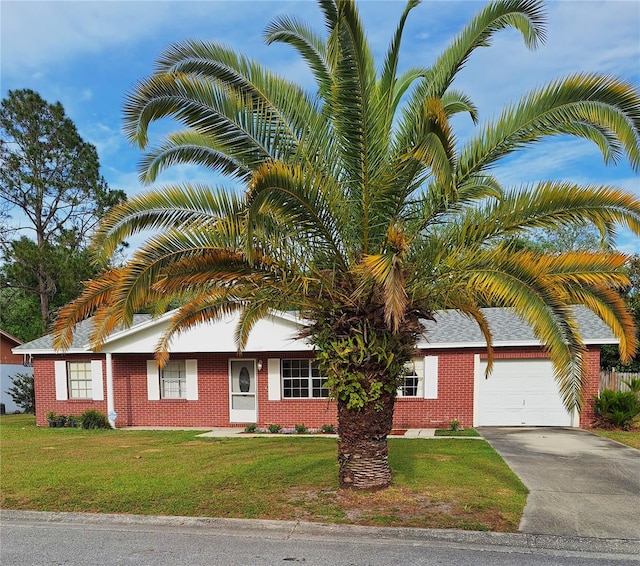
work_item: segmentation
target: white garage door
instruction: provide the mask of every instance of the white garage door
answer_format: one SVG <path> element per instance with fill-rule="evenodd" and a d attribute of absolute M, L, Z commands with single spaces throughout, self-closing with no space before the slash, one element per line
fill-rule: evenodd
<path fill-rule="evenodd" d="M 549 360 L 520 360 L 496 360 L 491 374 L 485 379 L 486 360 L 481 361 L 478 378 L 478 426 L 571 426 L 571 417 L 562 404 L 557 385 L 553 377 L 553 369 Z"/>

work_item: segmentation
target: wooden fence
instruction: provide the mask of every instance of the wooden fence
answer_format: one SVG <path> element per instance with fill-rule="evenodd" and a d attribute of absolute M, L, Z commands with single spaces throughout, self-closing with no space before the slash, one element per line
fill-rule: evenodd
<path fill-rule="evenodd" d="M 624 372 L 613 369 L 601 369 L 600 374 L 600 392 L 604 389 L 612 389 L 618 391 L 628 391 L 629 387 L 623 382 L 635 378 L 640 378 L 640 372 Z"/>

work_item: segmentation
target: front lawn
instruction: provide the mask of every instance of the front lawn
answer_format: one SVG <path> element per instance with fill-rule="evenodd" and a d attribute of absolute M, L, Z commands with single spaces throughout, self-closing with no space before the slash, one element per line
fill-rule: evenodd
<path fill-rule="evenodd" d="M 436 429 L 434 434 L 437 436 L 444 436 L 467 437 L 480 437 L 480 434 L 476 430 L 472 428 L 466 429 L 460 429 L 456 430 L 444 429 Z"/>
<path fill-rule="evenodd" d="M 526 489 L 486 441 L 390 439 L 390 462 L 394 472 L 392 488 L 376 493 L 356 493 L 338 490 L 335 439 L 290 437 L 229 438 L 221 439 L 197 438 L 197 431 L 114 431 L 37 428 L 31 415 L 0 416 L 0 508 L 9 509 L 279 519 L 378 525 L 516 531 L 526 499 Z"/>
<path fill-rule="evenodd" d="M 606 437 L 626 445 L 640 450 L 640 428 L 636 428 L 630 431 L 614 430 L 591 429 L 591 432 L 601 436 Z"/>

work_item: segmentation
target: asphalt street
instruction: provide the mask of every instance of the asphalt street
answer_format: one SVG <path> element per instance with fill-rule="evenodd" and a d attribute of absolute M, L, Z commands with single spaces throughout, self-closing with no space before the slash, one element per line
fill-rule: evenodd
<path fill-rule="evenodd" d="M 167 517 L 2 511 L 0 515 L 0 562 L 5 565 L 119 566 L 123 565 L 184 566 L 246 566 L 277 565 L 301 563 L 320 566 L 403 565 L 512 566 L 547 566 L 636 565 L 640 563 L 640 541 L 567 538 L 519 534 L 487 533 L 447 530 L 373 528 L 343 525 L 321 525 L 308 523 Z"/>

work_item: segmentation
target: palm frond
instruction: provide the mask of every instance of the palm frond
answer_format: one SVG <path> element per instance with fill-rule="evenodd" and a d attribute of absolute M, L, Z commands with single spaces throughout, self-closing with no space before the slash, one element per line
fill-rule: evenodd
<path fill-rule="evenodd" d="M 636 171 L 640 165 L 640 94 L 634 86 L 607 76 L 577 74 L 555 82 L 525 97 L 518 105 L 505 109 L 497 120 L 487 126 L 461 150 L 457 173 L 458 179 L 464 180 L 469 174 L 479 172 L 515 151 L 549 136 L 564 134 L 583 136 L 595 142 L 604 152 L 605 159 L 610 159 L 622 149 L 625 153 L 632 168 Z"/>

